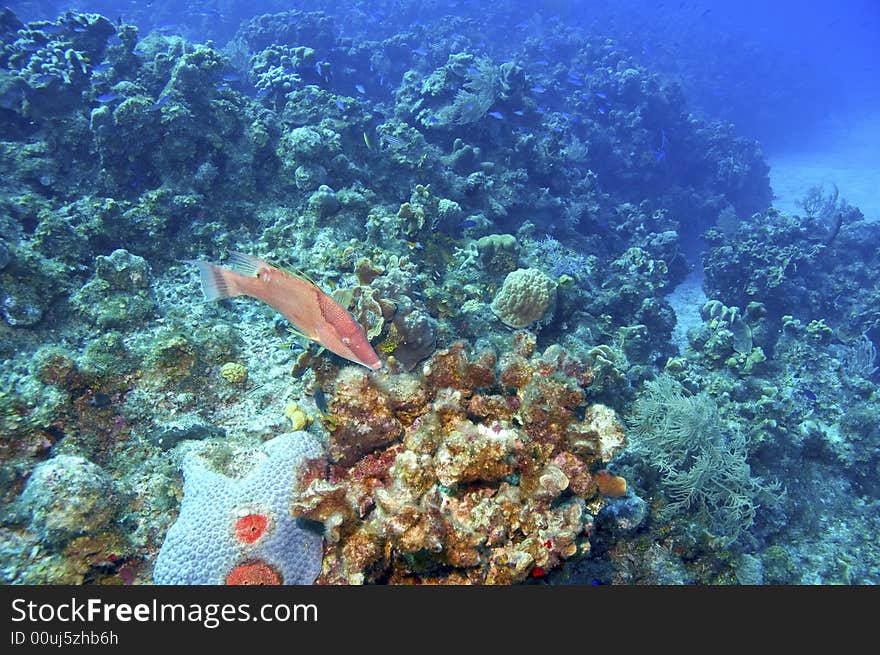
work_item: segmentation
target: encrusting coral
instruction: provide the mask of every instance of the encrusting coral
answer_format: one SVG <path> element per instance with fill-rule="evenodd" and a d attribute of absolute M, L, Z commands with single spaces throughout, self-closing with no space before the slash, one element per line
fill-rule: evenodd
<path fill-rule="evenodd" d="M 493 350 L 470 354 L 462 341 L 435 353 L 423 368 L 421 376 L 404 373 L 377 379 L 356 368 L 343 369 L 335 381 L 329 412 L 331 466 L 315 466 L 302 477 L 292 513 L 324 523 L 326 545 L 322 572 L 317 581 L 324 583 L 452 583 L 505 584 L 543 576 L 567 559 L 588 551 L 593 516 L 604 504 L 590 470 L 624 447 L 624 433 L 612 410 L 599 405 L 585 406 L 583 389 L 593 381 L 590 369 L 581 361 L 556 345 L 536 356 L 534 338 L 528 333 L 515 334 L 516 349 L 499 362 Z M 605 487 L 620 496 L 620 482 Z"/>
<path fill-rule="evenodd" d="M 153 576 L 156 584 L 311 584 L 319 572 L 321 559 L 321 537 L 302 528 L 288 515 L 287 506 L 294 483 L 309 461 L 322 455 L 320 445 L 305 431 L 277 436 L 263 445 L 261 456 L 250 472 L 241 479 L 235 480 L 209 470 L 199 458 L 190 455 L 184 462 L 184 497 L 177 522 L 170 528 L 157 558 Z"/>

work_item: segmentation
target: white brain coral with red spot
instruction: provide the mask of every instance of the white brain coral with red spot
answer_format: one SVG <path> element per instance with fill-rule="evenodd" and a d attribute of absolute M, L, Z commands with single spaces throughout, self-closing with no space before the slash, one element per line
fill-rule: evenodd
<path fill-rule="evenodd" d="M 198 456 L 188 456 L 183 463 L 184 495 L 178 520 L 169 530 L 156 560 L 153 577 L 156 584 L 311 584 L 321 570 L 322 554 L 322 537 L 291 518 L 289 509 L 295 482 L 308 463 L 323 456 L 323 448 L 309 433 L 303 431 L 278 436 L 262 445 L 257 462 L 245 477 L 233 479 L 209 470 Z"/>

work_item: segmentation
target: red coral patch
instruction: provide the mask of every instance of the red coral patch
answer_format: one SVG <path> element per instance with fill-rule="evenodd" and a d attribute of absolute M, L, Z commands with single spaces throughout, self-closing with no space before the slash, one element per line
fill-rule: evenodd
<path fill-rule="evenodd" d="M 264 562 L 257 560 L 253 560 L 244 562 L 236 566 L 229 574 L 226 579 L 226 585 L 249 585 L 253 586 L 264 585 L 279 585 L 283 584 L 283 579 L 280 573 Z"/>
<path fill-rule="evenodd" d="M 242 517 L 237 520 L 235 527 L 236 538 L 240 541 L 247 544 L 253 544 L 264 534 L 268 526 L 269 520 L 265 514 L 252 513 Z"/>

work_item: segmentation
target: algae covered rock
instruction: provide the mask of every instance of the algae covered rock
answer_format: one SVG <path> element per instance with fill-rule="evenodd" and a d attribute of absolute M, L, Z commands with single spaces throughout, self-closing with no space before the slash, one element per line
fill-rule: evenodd
<path fill-rule="evenodd" d="M 101 328 L 117 328 L 144 321 L 155 311 L 155 304 L 150 287 L 152 282 L 151 268 L 144 259 L 125 250 L 118 249 L 108 256 L 97 256 L 95 264 L 95 277 L 85 284 L 71 299 L 72 306 L 84 314 L 88 320 Z"/>
<path fill-rule="evenodd" d="M 106 529 L 117 513 L 117 490 L 114 482 L 99 466 L 82 457 L 62 454 L 37 465 L 31 475 L 21 497 L 22 505 L 31 513 L 31 526 L 48 544 L 60 544 L 78 535 L 95 535 Z"/>
<path fill-rule="evenodd" d="M 15 327 L 30 327 L 36 325 L 42 319 L 45 309 L 43 300 L 32 287 L 11 279 L 10 283 L 5 285 L 0 295 L 0 313 L 8 325 Z"/>

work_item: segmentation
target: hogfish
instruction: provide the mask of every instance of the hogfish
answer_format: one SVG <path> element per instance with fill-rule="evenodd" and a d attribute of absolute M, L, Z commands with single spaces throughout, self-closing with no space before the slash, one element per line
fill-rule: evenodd
<path fill-rule="evenodd" d="M 263 301 L 279 311 L 304 335 L 335 354 L 374 370 L 382 369 L 382 364 L 368 340 L 364 329 L 349 312 L 304 275 L 276 268 L 260 259 L 243 253 L 233 252 L 229 258 L 237 272 L 204 261 L 185 260 L 199 267 L 203 293 L 208 301 L 244 295 Z"/>

